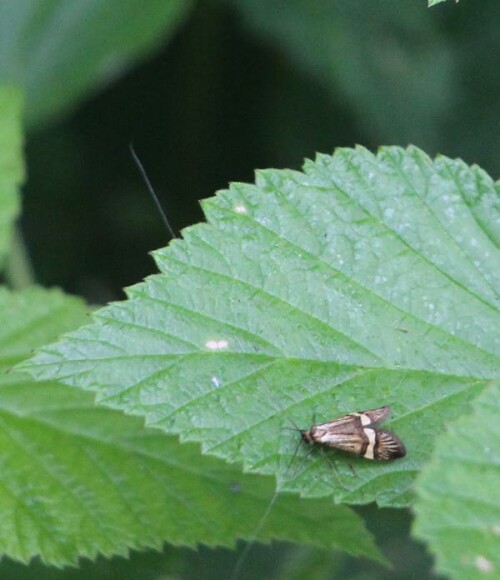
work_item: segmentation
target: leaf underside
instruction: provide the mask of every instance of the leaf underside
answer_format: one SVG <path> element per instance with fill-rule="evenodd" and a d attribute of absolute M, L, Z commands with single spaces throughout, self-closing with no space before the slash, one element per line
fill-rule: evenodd
<path fill-rule="evenodd" d="M 164 540 L 173 544 L 195 547 L 200 544 L 233 547 L 238 537 L 268 541 L 274 538 L 312 544 L 330 549 L 335 548 L 384 562 L 361 518 L 346 506 L 334 506 L 329 498 L 305 502 L 291 495 L 279 496 L 267 518 L 262 519 L 274 494 L 274 480 L 256 475 L 242 475 L 240 468 L 207 456 L 200 456 L 198 445 L 185 445 L 159 431 L 144 428 L 143 420 L 93 405 L 93 394 L 51 382 L 34 383 L 25 373 L 10 370 L 11 366 L 29 355 L 30 351 L 62 332 L 80 325 L 85 319 L 82 303 L 58 293 L 33 289 L 16 295 L 0 289 L 0 532 L 0 552 L 17 560 L 26 561 L 38 554 L 44 562 L 59 565 L 76 563 L 78 557 L 96 558 L 97 554 L 125 556 L 130 548 L 161 548 Z"/>
<path fill-rule="evenodd" d="M 492 578 L 500 575 L 500 552 L 499 547 L 500 525 L 500 497 L 498 492 L 500 481 L 500 385 L 496 382 L 491 384 L 474 403 L 472 414 L 450 425 L 446 434 L 440 437 L 432 460 L 418 479 L 417 486 L 418 500 L 415 505 L 416 517 L 415 533 L 422 539 L 427 541 L 437 560 L 437 570 L 456 578 Z"/>
<path fill-rule="evenodd" d="M 463 414 L 488 379 L 500 376 L 500 315 L 498 311 L 500 215 L 498 185 L 480 168 L 441 156 L 433 161 L 416 148 L 383 147 L 376 156 L 362 148 L 340 150 L 305 163 L 303 171 L 271 170 L 257 172 L 255 185 L 237 184 L 202 203 L 208 222 L 183 230 L 183 237 L 154 255 L 161 273 L 127 290 L 128 300 L 97 311 L 94 323 L 64 337 L 60 342 L 43 348 L 25 367 L 39 380 L 56 380 L 97 393 L 98 403 L 145 417 L 147 422 L 186 441 L 200 441 L 203 450 L 232 462 L 242 462 L 247 470 L 276 475 L 280 490 L 297 491 L 308 497 L 334 496 L 336 501 L 401 506 L 411 502 L 413 481 L 445 423 Z M 300 438 L 291 425 L 306 427 L 357 410 L 374 408 L 389 404 L 394 412 L 386 427 L 396 432 L 406 445 L 407 457 L 393 462 L 374 462 L 338 454 L 295 453 Z"/>

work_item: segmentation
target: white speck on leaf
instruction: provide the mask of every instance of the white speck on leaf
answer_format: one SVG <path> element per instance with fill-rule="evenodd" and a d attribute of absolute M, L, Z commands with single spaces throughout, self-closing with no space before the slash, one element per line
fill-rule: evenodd
<path fill-rule="evenodd" d="M 205 343 L 206 348 L 210 349 L 211 350 L 223 350 L 227 348 L 229 344 L 227 340 L 210 340 Z"/>
<path fill-rule="evenodd" d="M 234 209 L 235 212 L 240 214 L 244 214 L 247 213 L 247 209 L 246 206 L 242 205 L 237 205 Z"/>

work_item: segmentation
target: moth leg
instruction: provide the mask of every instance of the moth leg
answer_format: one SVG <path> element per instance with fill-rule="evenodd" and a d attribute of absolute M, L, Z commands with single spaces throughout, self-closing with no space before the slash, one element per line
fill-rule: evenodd
<path fill-rule="evenodd" d="M 286 476 L 290 470 L 291 466 L 297 455 L 299 449 L 303 441 L 299 440 L 297 444 L 291 459 L 288 465 L 285 474 Z M 308 448 L 308 452 L 306 455 L 304 460 L 306 460 L 312 450 Z"/>
<path fill-rule="evenodd" d="M 347 464 L 349 467 L 354 477 L 356 477 L 357 474 L 356 473 L 351 463 L 348 462 Z"/>
<path fill-rule="evenodd" d="M 320 452 L 326 461 L 329 465 L 334 471 L 338 482 L 341 487 L 343 487 L 338 470 L 336 466 L 335 462 L 331 457 L 331 452 L 329 455 L 327 452 L 324 448 L 320 447 Z"/>
<path fill-rule="evenodd" d="M 298 466 L 292 472 L 290 478 L 294 479 L 298 474 L 307 461 L 308 457 L 316 450 L 312 447 L 308 447 L 306 454 L 302 458 Z M 297 444 L 291 459 L 289 462 L 284 474 L 284 478 L 286 479 L 291 470 L 293 462 L 294 462 L 298 454 L 300 447 L 304 445 L 302 440 L 300 439 Z"/>

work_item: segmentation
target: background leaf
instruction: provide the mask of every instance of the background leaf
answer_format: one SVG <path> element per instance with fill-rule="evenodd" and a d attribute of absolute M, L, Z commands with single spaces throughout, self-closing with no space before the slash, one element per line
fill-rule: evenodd
<path fill-rule="evenodd" d="M 446 432 L 438 440 L 432 460 L 424 469 L 417 481 L 416 488 L 418 499 L 415 505 L 416 521 L 414 530 L 417 536 L 426 541 L 437 558 L 437 570 L 456 578 L 485 578 L 498 576 L 500 568 L 499 538 L 500 532 L 500 501 L 498 492 L 500 480 L 500 390 L 498 382 L 493 382 L 474 403 L 472 414 L 449 425 Z"/>
<path fill-rule="evenodd" d="M 50 116 L 68 109 L 86 94 L 103 84 L 112 80 L 173 33 L 190 8 L 191 2 L 187 0 L 152 0 L 146 3 L 135 0 L 105 0 L 80 2 L 21 0 L 17 2 L 0 2 L 1 40 L 0 81 L 20 85 L 26 92 L 26 117 L 29 125 L 34 126 L 46 121 Z"/>
<path fill-rule="evenodd" d="M 129 299 L 95 313 L 96 322 L 41 350 L 27 367 L 37 379 L 53 379 L 96 392 L 99 403 L 146 416 L 147 421 L 186 440 L 200 441 L 204 451 L 245 464 L 247 469 L 277 475 L 281 489 L 296 490 L 310 498 L 334 494 L 337 500 L 360 503 L 375 501 L 382 505 L 407 505 L 415 473 L 427 458 L 444 423 L 466 412 L 469 400 L 482 390 L 485 380 L 500 376 L 500 349 L 498 301 L 499 254 L 496 243 L 500 225 L 497 186 L 481 169 L 442 157 L 433 162 L 418 149 L 383 148 L 376 156 L 361 148 L 340 150 L 333 156 L 320 155 L 300 172 L 271 170 L 258 173 L 256 185 L 238 184 L 203 204 L 209 224 L 189 228 L 167 249 L 154 254 L 162 273 L 128 290 Z M 324 456 L 293 459 L 299 437 L 286 431 L 292 420 L 302 427 L 352 411 L 387 405 L 393 406 L 394 418 L 390 424 L 407 444 L 407 458 L 384 464 L 352 459 L 337 462 L 336 478 Z"/>
<path fill-rule="evenodd" d="M 20 92 L 11 87 L 0 87 L 0 269 L 2 268 L 7 253 L 12 232 L 13 223 L 19 211 L 19 198 L 18 189 L 24 176 L 24 166 L 21 151 L 22 140 L 20 119 L 21 115 L 21 97 Z"/>
<path fill-rule="evenodd" d="M 357 117 L 366 133 L 382 142 L 405 142 L 411 134 L 411 142 L 430 146 L 454 91 L 451 51 L 431 14 L 426 11 L 419 2 L 406 2 L 403 8 L 398 0 L 373 3 L 357 0 L 342 1 L 322 0 L 278 0 L 271 3 L 264 0 L 225 0 L 226 4 L 236 7 L 249 27 L 293 61 L 308 78 L 318 81 L 347 108 L 356 111 Z"/>
<path fill-rule="evenodd" d="M 252 538 L 258 532 L 260 541 L 275 538 L 311 543 L 328 548 L 339 548 L 383 562 L 361 518 L 348 508 L 323 500 L 304 502 L 293 496 L 279 497 L 259 531 L 259 523 L 274 494 L 273 481 L 269 478 L 241 474 L 239 469 L 211 457 L 201 457 L 196 445 L 180 445 L 177 440 L 158 431 L 144 428 L 141 420 L 94 406 L 93 395 L 50 382 L 35 384 L 23 373 L 6 371 L 34 347 L 81 322 L 85 316 L 81 303 L 57 293 L 33 289 L 20 294 L 0 291 L 0 428 L 0 552 L 25 562 L 36 555 L 53 564 L 74 563 L 79 556 L 94 558 L 98 555 L 126 554 L 129 548 L 160 547 L 164 541 L 194 547 L 198 544 L 234 546 L 237 537 Z"/>

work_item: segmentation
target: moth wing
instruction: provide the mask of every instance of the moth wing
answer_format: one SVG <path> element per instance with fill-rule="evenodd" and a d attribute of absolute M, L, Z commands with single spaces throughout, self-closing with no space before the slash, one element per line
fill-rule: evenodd
<path fill-rule="evenodd" d="M 363 422 L 364 425 L 375 425 L 383 421 L 388 418 L 391 412 L 391 408 L 389 406 L 385 406 L 376 409 L 359 412 L 359 416 L 363 416 L 368 418 L 369 422 Z"/>
<path fill-rule="evenodd" d="M 360 436 L 359 431 L 345 431 L 341 432 L 331 431 L 327 431 L 317 438 L 318 443 L 327 447 L 337 449 L 354 454 L 359 454 L 362 448 L 364 439 Z"/>
<path fill-rule="evenodd" d="M 391 408 L 388 406 L 384 406 L 376 409 L 357 412 L 345 415 L 326 423 L 321 424 L 314 426 L 319 429 L 334 432 L 355 430 L 361 426 L 374 426 L 387 418 L 391 412 Z"/>
<path fill-rule="evenodd" d="M 374 458 L 377 460 L 390 460 L 406 456 L 406 450 L 402 441 L 393 433 L 386 431 L 376 430 L 376 439 L 374 453 Z"/>
<path fill-rule="evenodd" d="M 327 433 L 346 432 L 350 432 L 356 429 L 359 421 L 359 418 L 355 415 L 349 414 L 328 422 L 320 424 L 313 426 L 313 429 L 316 429 L 318 433 L 329 432 Z"/>

